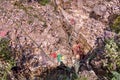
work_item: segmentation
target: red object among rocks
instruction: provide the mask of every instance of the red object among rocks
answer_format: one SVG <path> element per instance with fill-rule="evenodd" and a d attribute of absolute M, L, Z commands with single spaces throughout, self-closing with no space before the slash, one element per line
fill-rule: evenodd
<path fill-rule="evenodd" d="M 76 24 L 74 23 L 76 23 L 74 19 L 69 19 L 71 24 L 74 25 Z"/>
<path fill-rule="evenodd" d="M 54 58 L 57 58 L 57 53 L 51 53 L 50 56 Z"/>
<path fill-rule="evenodd" d="M 77 59 L 81 59 L 85 57 L 83 56 L 85 56 L 83 51 L 84 51 L 80 44 L 76 44 L 72 46 L 74 47 L 72 48 L 74 55 Z"/>
<path fill-rule="evenodd" d="M 0 31 L 0 37 L 5 37 L 8 31 Z"/>

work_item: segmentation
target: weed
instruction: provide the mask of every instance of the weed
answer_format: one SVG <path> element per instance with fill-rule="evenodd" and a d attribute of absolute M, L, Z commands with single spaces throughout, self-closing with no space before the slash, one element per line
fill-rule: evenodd
<path fill-rule="evenodd" d="M 111 80 L 120 80 L 120 73 L 119 73 L 115 71 L 112 72 L 113 76 Z"/>
<path fill-rule="evenodd" d="M 109 39 L 111 40 L 106 40 L 105 50 L 106 52 L 106 57 L 109 57 L 108 63 L 107 63 L 109 70 L 114 71 L 112 70 L 116 70 L 116 68 L 120 66 L 119 63 L 120 65 L 120 58 L 119 60 L 120 56 L 120 53 L 118 51 L 118 47 L 114 40 L 115 39 Z"/>
<path fill-rule="evenodd" d="M 8 48 L 9 42 L 9 40 L 5 38 L 1 38 L 3 39 L 0 39 L 0 54 L 2 57 L 3 58 L 6 60 L 10 60 L 11 56 L 10 58 L 10 52 Z"/>
<path fill-rule="evenodd" d="M 113 21 L 113 25 L 112 23 L 111 28 L 114 32 L 119 33 L 120 31 L 120 15 L 118 15 Z"/>
<path fill-rule="evenodd" d="M 7 76 L 10 72 L 11 68 L 14 64 L 14 60 L 13 60 L 9 46 L 9 42 L 10 40 L 6 38 L 1 38 L 0 41 L 0 66 L 1 64 L 0 69 L 0 73 L 1 77 L 0 75 L 0 80 L 7 80 Z"/>
<path fill-rule="evenodd" d="M 81 76 L 80 78 L 74 80 L 88 80 L 87 77 Z"/>
<path fill-rule="evenodd" d="M 49 0 L 38 0 L 38 3 L 42 4 L 40 5 L 45 5 L 49 3 Z"/>

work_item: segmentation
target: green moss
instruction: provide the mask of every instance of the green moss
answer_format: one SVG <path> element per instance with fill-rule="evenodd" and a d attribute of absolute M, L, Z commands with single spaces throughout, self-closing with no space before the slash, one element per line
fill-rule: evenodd
<path fill-rule="evenodd" d="M 118 15 L 113 21 L 113 23 L 111 27 L 111 28 L 114 32 L 119 33 L 120 31 L 120 15 Z"/>
<path fill-rule="evenodd" d="M 50 0 L 38 0 L 38 3 L 42 4 L 40 5 L 45 5 L 49 3 Z"/>

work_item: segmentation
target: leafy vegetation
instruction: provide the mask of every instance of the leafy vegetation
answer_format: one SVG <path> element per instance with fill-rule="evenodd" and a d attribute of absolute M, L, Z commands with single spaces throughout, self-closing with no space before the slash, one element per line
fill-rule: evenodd
<path fill-rule="evenodd" d="M 40 5 L 45 5 L 49 3 L 49 0 L 38 0 L 38 3 L 42 4 Z"/>
<path fill-rule="evenodd" d="M 75 80 L 88 80 L 87 77 L 81 76 L 83 77 L 81 77 Z"/>
<path fill-rule="evenodd" d="M 105 56 L 107 59 L 106 63 L 105 61 L 104 63 L 109 70 L 110 72 L 107 74 L 109 79 L 112 80 L 120 80 L 120 40 L 119 36 L 120 38 L 119 32 L 120 34 L 120 15 L 114 15 L 111 21 L 112 24 L 110 24 L 110 27 L 112 31 L 116 33 L 116 38 L 115 36 L 112 38 L 105 40 L 105 44 L 106 42 L 105 47 Z"/>
<path fill-rule="evenodd" d="M 0 41 L 0 54 L 3 59 L 8 62 L 13 60 L 14 59 L 10 56 L 12 56 L 11 51 L 9 45 L 10 40 L 6 38 L 1 38 Z"/>
<path fill-rule="evenodd" d="M 0 80 L 7 80 L 7 76 L 10 72 L 12 66 L 14 65 L 14 61 L 12 57 L 10 56 L 12 56 L 11 53 L 9 46 L 9 39 L 5 38 L 1 38 L 0 41 Z"/>
<path fill-rule="evenodd" d="M 113 21 L 113 25 L 112 23 L 111 28 L 114 32 L 119 33 L 120 31 L 120 15 L 118 15 Z"/>
<path fill-rule="evenodd" d="M 120 80 L 120 73 L 119 73 L 115 71 L 113 71 L 112 74 L 113 74 L 113 78 L 110 80 Z"/>
<path fill-rule="evenodd" d="M 106 59 L 103 63 L 104 65 L 108 70 L 107 78 L 111 80 L 120 80 L 118 77 L 118 76 L 120 72 L 120 34 L 119 36 L 120 32 L 120 15 L 113 15 L 112 17 L 111 15 L 110 24 L 109 24 L 112 32 L 113 31 L 115 34 L 115 36 L 105 40 L 105 55 L 104 55 Z"/>
<path fill-rule="evenodd" d="M 114 40 L 112 39 L 108 40 L 107 39 L 105 47 L 106 53 L 106 57 L 109 57 L 109 61 L 108 66 L 109 64 L 108 68 L 111 70 L 115 70 L 116 68 L 116 67 L 120 66 L 120 61 L 119 63 L 120 59 L 119 60 L 120 56 L 119 54 L 120 54 L 118 51 L 118 47 Z"/>

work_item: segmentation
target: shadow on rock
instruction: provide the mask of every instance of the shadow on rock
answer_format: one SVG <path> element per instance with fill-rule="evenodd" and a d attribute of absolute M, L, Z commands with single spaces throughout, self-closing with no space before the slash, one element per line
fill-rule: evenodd
<path fill-rule="evenodd" d="M 65 65 L 63 62 L 60 63 L 60 65 L 55 68 L 52 69 L 48 69 L 47 70 L 41 73 L 40 77 L 43 77 L 43 80 L 74 80 L 78 78 L 77 74 L 75 72 L 74 68 L 72 67 L 70 68 L 66 66 Z M 44 77 L 43 76 L 44 76 Z"/>

